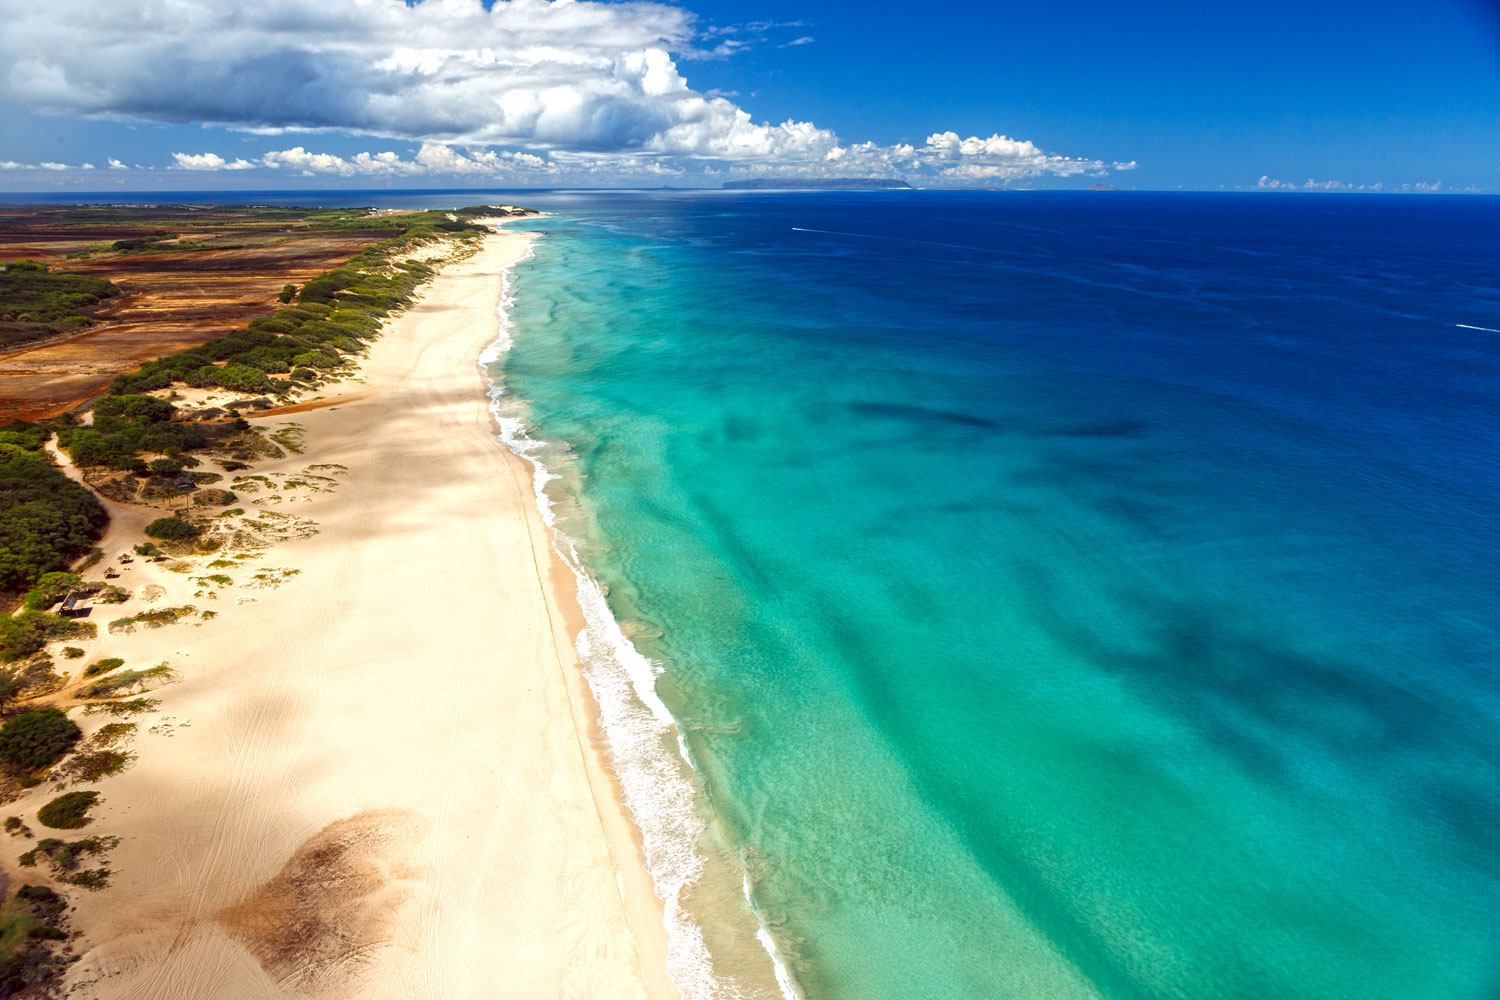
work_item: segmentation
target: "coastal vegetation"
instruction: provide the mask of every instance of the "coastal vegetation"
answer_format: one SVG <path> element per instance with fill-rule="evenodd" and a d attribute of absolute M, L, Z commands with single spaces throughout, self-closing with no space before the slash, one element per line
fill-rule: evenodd
<path fill-rule="evenodd" d="M 155 519 L 144 528 L 145 534 L 160 541 L 172 541 L 176 542 L 191 541 L 203 533 L 202 528 L 179 517 L 172 516 Z"/>
<path fill-rule="evenodd" d="M 0 758 L 22 771 L 38 771 L 51 765 L 68 753 L 82 736 L 80 728 L 60 710 L 55 708 L 43 708 L 21 714 L 7 721 L 0 729 Z"/>
<path fill-rule="evenodd" d="M 336 230 L 354 229 L 386 237 L 361 249 L 342 264 L 297 286 L 286 283 L 278 297 L 284 306 L 216 339 L 158 358 L 114 379 L 105 396 L 94 403 L 92 423 L 86 426 L 66 417 L 55 420 L 58 442 L 80 468 L 109 469 L 152 478 L 143 488 L 166 496 L 196 486 L 195 476 L 181 471 L 196 464 L 190 453 L 228 445 L 226 460 L 248 459 L 273 443 L 296 451 L 290 434 L 273 435 L 274 442 L 256 444 L 250 424 L 239 415 L 240 407 L 262 408 L 340 372 L 378 335 L 382 319 L 410 302 L 417 287 L 435 272 L 430 266 L 407 257 L 430 242 L 453 236 L 476 236 L 489 230 L 472 219 L 504 212 L 480 205 L 450 213 L 430 211 L 378 217 L 342 210 L 299 213 L 311 226 Z M 220 389 L 262 398 L 227 404 L 222 410 L 185 411 L 149 393 L 180 387 Z M 118 241 L 127 249 L 169 237 L 166 233 Z M 152 537 L 174 541 L 189 541 L 188 534 L 158 535 Z M 30 444 L 21 427 L 15 445 Z M 142 488 L 132 479 L 125 491 Z"/>
<path fill-rule="evenodd" d="M 410 302 L 416 287 L 435 273 L 429 266 L 397 257 L 443 235 L 477 235 L 488 230 L 471 219 L 496 211 L 477 207 L 453 213 L 430 211 L 391 217 L 308 216 L 325 225 L 371 228 L 390 233 L 389 238 L 360 250 L 346 263 L 305 282 L 299 291 L 288 283 L 277 298 L 288 305 L 214 341 L 149 362 L 134 373 L 118 377 L 110 388 L 112 395 L 135 395 L 180 384 L 196 387 L 216 386 L 248 393 L 276 393 L 290 387 L 271 380 L 270 375 L 296 372 L 296 380 L 314 380 L 319 372 L 341 367 L 344 355 L 360 351 L 378 332 L 381 319 Z"/>
<path fill-rule="evenodd" d="M 38 611 L 23 611 L 11 616 L 0 615 L 0 662 L 11 663 L 28 658 L 39 652 L 51 641 L 94 638 L 98 629 L 91 623 Z"/>
<path fill-rule="evenodd" d="M 134 760 L 134 755 L 121 747 L 134 733 L 137 727 L 134 723 L 114 722 L 105 725 L 80 743 L 69 757 L 54 768 L 49 776 L 64 786 L 68 783 L 92 783 L 122 771 Z"/>
<path fill-rule="evenodd" d="M 284 284 L 276 310 L 208 343 L 158 359 L 120 376 L 89 409 L 0 428 L 0 486 L 24 482 L 30 494 L 0 490 L 0 566 L 5 596 L 20 612 L 0 618 L 0 704 L 17 715 L 0 727 L 0 756 L 10 800 L 45 782 L 56 798 L 14 806 L 54 830 L 88 826 L 100 793 L 79 788 L 123 771 L 137 758 L 129 746 L 140 714 L 159 710 L 159 701 L 134 696 L 177 678 L 169 663 L 127 670 L 125 659 L 57 641 L 97 634 L 94 624 L 50 613 L 60 600 L 90 598 L 84 606 L 68 601 L 66 614 L 87 614 L 86 606 L 130 597 L 113 583 L 84 580 L 84 568 L 106 555 L 94 547 L 108 519 L 94 492 L 114 501 L 156 502 L 161 514 L 135 539 L 108 548 L 126 564 L 131 541 L 136 552 L 166 566 L 134 567 L 142 603 L 118 612 L 111 634 L 160 627 L 199 613 L 192 607 L 155 607 L 163 588 L 150 581 L 164 570 L 184 573 L 222 551 L 241 561 L 234 538 L 250 537 L 257 552 L 274 540 L 317 530 L 313 522 L 265 509 L 241 525 L 213 520 L 216 511 L 237 499 L 194 453 L 228 471 L 266 457 L 302 452 L 303 430 L 298 424 L 252 425 L 240 415 L 294 401 L 311 386 L 351 377 L 352 362 L 380 332 L 382 319 L 406 305 L 434 270 L 425 262 L 449 252 L 422 250 L 432 240 L 482 231 L 461 214 L 417 213 L 405 216 L 326 220 L 329 225 L 367 226 L 388 236 L 344 264 L 300 285 Z M 112 873 L 101 862 L 119 838 L 100 836 L 71 841 L 50 837 L 15 846 L 22 867 L 42 867 L 55 883 L 95 889 L 108 885 Z M 69 936 L 51 924 L 30 922 L 19 937 L 8 938 L 7 911 L 0 911 L 0 996 L 10 995 L 13 986 L 40 983 L 50 958 L 43 945 Z M 188 253 L 196 246 L 170 232 L 116 240 L 91 255 Z M 272 490 L 327 492 L 335 479 L 309 474 L 275 473 L 254 504 L 280 502 Z M 24 708 L 68 696 L 89 701 L 82 713 L 116 716 L 86 737 L 61 708 Z M 235 580 L 219 570 L 243 563 L 216 559 L 193 580 L 207 600 Z M 79 484 L 50 460 L 48 441 L 53 437 L 94 489 Z M 299 571 L 265 567 L 244 585 L 271 589 Z M 110 564 L 91 574 L 117 580 L 132 568 Z M 33 838 L 18 815 L 5 829 L 15 838 Z M 75 661 L 53 672 L 52 656 Z"/>
<path fill-rule="evenodd" d="M 0 350 L 6 350 L 84 327 L 93 322 L 92 315 L 100 304 L 121 294 L 121 290 L 108 280 L 61 270 L 51 270 L 45 263 L 29 260 L 17 260 L 0 267 Z"/>
<path fill-rule="evenodd" d="M 106 699 L 123 694 L 134 693 L 161 683 L 170 682 L 175 675 L 170 666 L 164 663 L 144 670 L 125 670 L 111 674 L 77 689 L 73 695 L 79 699 Z"/>
<path fill-rule="evenodd" d="M 74 791 L 58 796 L 42 806 L 37 815 L 38 821 L 48 827 L 56 829 L 76 829 L 85 826 L 89 821 L 88 812 L 98 800 L 100 793 L 92 791 Z"/>
<path fill-rule="evenodd" d="M 81 586 L 83 582 L 81 576 L 67 572 L 58 571 L 43 574 L 29 592 L 23 597 L 23 606 L 29 610 L 44 610 L 59 602 L 73 589 Z"/>
<path fill-rule="evenodd" d="M 84 669 L 83 673 L 84 677 L 94 676 L 114 670 L 124 665 L 124 659 L 119 657 L 102 658 Z"/>
<path fill-rule="evenodd" d="M 127 701 L 103 702 L 84 706 L 84 715 L 107 714 L 117 717 L 122 717 L 153 712 L 159 708 L 161 702 L 157 699 L 141 698 L 137 698 Z"/>
<path fill-rule="evenodd" d="M 178 409 L 167 401 L 144 395 L 121 395 L 102 398 L 95 405 L 92 426 L 65 425 L 58 428 L 58 441 L 77 465 L 87 467 L 107 467 L 149 476 L 154 473 L 148 463 L 135 457 L 142 451 L 173 459 L 191 450 L 205 447 L 224 432 L 214 433 L 207 424 L 173 421 Z"/>
<path fill-rule="evenodd" d="M 51 943 L 67 940 L 69 935 L 64 926 L 67 902 L 52 888 L 22 884 L 13 895 L 0 904 L 0 996 L 16 996 L 48 982 L 58 976 L 68 965 L 68 960 L 52 951 Z"/>
<path fill-rule="evenodd" d="M 65 476 L 41 447 L 50 434 L 33 424 L 11 425 L 0 432 L 0 595 L 13 605 L 16 598 L 36 585 L 46 574 L 64 571 L 71 562 L 87 554 L 109 519 L 102 505 L 88 489 Z"/>
<path fill-rule="evenodd" d="M 111 836 L 93 836 L 70 842 L 55 838 L 42 838 L 32 849 L 21 855 L 18 863 L 23 867 L 35 867 L 45 859 L 53 877 L 62 882 L 90 889 L 106 887 L 111 873 L 106 867 L 80 871 L 79 867 L 85 858 L 100 855 L 118 846 L 119 838 Z M 96 796 L 98 793 L 76 793 Z"/>

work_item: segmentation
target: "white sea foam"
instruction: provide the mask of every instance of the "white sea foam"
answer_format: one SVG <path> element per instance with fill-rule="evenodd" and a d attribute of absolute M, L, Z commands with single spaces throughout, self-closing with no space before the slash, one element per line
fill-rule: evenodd
<path fill-rule="evenodd" d="M 1455 326 L 1461 328 L 1487 332 L 1491 332 L 1500 333 L 1500 329 L 1491 328 L 1461 323 L 1456 323 Z"/>
<path fill-rule="evenodd" d="M 596 703 L 610 759 L 631 818 L 641 834 L 646 864 L 657 895 L 664 903 L 664 921 L 668 934 L 668 973 L 685 1000 L 744 1000 L 742 987 L 715 975 L 703 934 L 686 909 L 685 897 L 705 869 L 696 847 L 703 827 L 696 809 L 691 755 L 673 716 L 654 690 L 661 667 L 637 651 L 612 615 L 603 589 L 581 562 L 576 541 L 557 529 L 556 509 L 546 490 L 547 483 L 560 477 L 543 464 L 549 445 L 529 434 L 524 420 L 503 408 L 504 386 L 493 377 L 488 391 L 491 411 L 500 427 L 499 441 L 533 465 L 533 490 L 539 513 L 553 532 L 554 548 L 574 574 L 585 625 L 577 640 L 577 650 Z M 497 336 L 479 357 L 483 371 L 512 347 L 513 268 L 507 268 L 502 276 Z M 801 1000 L 763 924 L 758 936 L 773 960 L 779 985 L 786 1000 Z M 517 263 L 532 257 L 531 248 Z"/>
<path fill-rule="evenodd" d="M 777 983 L 784 1000 L 803 1000 L 803 995 L 794 982 L 788 969 L 783 961 L 778 947 L 755 904 L 750 878 L 747 870 L 743 877 L 742 891 L 747 904 L 756 915 L 759 923 L 756 937 L 771 959 Z"/>

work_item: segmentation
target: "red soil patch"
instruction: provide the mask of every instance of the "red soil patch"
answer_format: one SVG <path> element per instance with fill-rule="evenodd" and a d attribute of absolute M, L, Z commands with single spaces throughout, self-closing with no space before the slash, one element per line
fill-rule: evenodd
<path fill-rule="evenodd" d="M 180 234 L 184 240 L 208 245 L 204 249 L 157 253 L 111 254 L 66 262 L 70 269 L 113 281 L 126 292 L 99 314 L 99 323 L 64 340 L 24 347 L 0 357 L 0 420 L 50 417 L 102 393 L 115 376 L 155 358 L 215 339 L 278 307 L 277 295 L 285 283 L 299 284 L 346 261 L 363 247 L 382 238 L 379 233 L 312 232 L 299 220 L 234 219 L 232 211 L 145 208 L 119 211 L 120 222 L 74 224 L 77 208 L 0 208 L 0 261 L 28 257 L 58 263 L 71 253 L 160 230 Z"/>

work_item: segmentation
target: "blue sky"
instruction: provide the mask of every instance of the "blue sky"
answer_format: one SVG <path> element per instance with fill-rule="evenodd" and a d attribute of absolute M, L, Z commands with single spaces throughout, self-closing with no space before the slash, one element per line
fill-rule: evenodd
<path fill-rule="evenodd" d="M 502 0 L 487 14 L 476 0 L 429 0 L 413 9 L 396 0 L 269 0 L 252 8 L 206 0 L 124 0 L 104 7 L 89 0 L 1 1 L 0 56 L 11 69 L 0 93 L 0 188 L 11 190 L 710 184 L 735 176 L 892 176 L 925 186 L 1279 188 L 1500 191 L 1500 5 L 1484 0 L 1230 4 L 1078 1 L 1071 4 L 792 3 L 787 0 L 705 0 L 678 6 Z"/>

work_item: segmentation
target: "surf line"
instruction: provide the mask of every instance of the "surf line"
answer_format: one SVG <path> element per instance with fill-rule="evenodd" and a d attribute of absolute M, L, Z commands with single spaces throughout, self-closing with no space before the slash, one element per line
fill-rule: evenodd
<path fill-rule="evenodd" d="M 1456 323 L 1455 326 L 1459 328 L 1488 332 L 1500 333 L 1500 329 L 1491 328 L 1461 323 Z"/>

